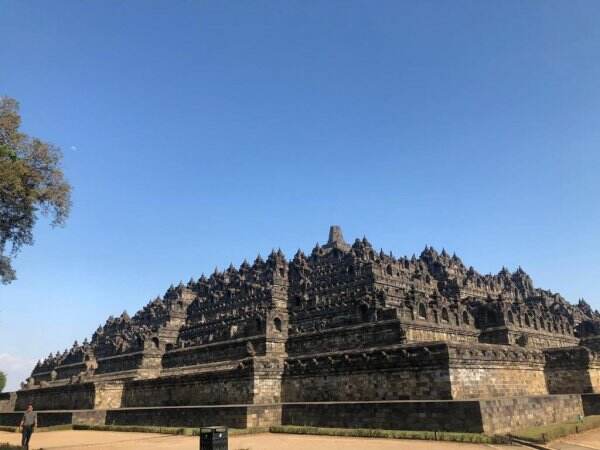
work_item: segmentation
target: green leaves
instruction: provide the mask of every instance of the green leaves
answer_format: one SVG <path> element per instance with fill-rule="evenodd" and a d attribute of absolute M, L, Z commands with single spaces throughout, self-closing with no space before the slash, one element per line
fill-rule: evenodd
<path fill-rule="evenodd" d="M 71 187 L 64 177 L 61 167 L 62 154 L 58 148 L 37 138 L 30 137 L 18 130 L 21 122 L 17 102 L 13 99 L 4 96 L 0 100 L 0 282 L 6 284 L 17 278 L 10 262 L 24 245 L 33 245 L 33 229 L 39 213 L 52 217 L 52 225 L 63 225 L 69 214 L 71 203 L 70 197 Z"/>
<path fill-rule="evenodd" d="M 17 156 L 15 151 L 11 149 L 8 145 L 0 145 L 0 158 L 7 158 L 14 162 L 15 161 L 17 160 Z"/>

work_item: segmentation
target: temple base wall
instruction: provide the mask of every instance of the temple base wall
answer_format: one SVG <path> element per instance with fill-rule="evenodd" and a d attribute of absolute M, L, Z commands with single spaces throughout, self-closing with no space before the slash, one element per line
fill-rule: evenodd
<path fill-rule="evenodd" d="M 105 382 L 103 383 L 95 383 L 95 390 L 94 409 L 103 409 L 118 408 L 122 406 L 124 383 L 122 382 Z"/>
<path fill-rule="evenodd" d="M 284 378 L 283 385 L 283 401 L 289 402 L 340 401 L 356 401 L 414 399 L 451 399 L 450 381 L 447 369 L 438 369 L 426 369 L 375 371 L 364 371 L 357 373 L 340 373 L 324 375 L 292 376 Z"/>
<path fill-rule="evenodd" d="M 218 425 L 242 429 L 258 427 L 265 427 L 281 424 L 281 405 L 223 405 L 218 406 L 171 407 L 155 408 L 127 408 L 106 411 L 106 425 L 137 425 L 144 426 L 148 425 L 170 427 L 198 427 Z"/>
<path fill-rule="evenodd" d="M 290 425 L 344 428 L 364 428 L 410 430 L 468 432 L 474 433 L 503 434 L 527 427 L 573 420 L 583 413 L 582 399 L 580 395 L 558 395 L 554 396 L 528 396 L 486 400 L 412 401 L 384 402 L 380 403 L 374 402 L 306 403 L 283 405 L 282 425 Z"/>
<path fill-rule="evenodd" d="M 180 374 L 144 379 L 65 384 L 21 390 L 16 393 L 16 399 L 0 399 L 0 408 L 23 410 L 30 401 L 39 410 L 109 409 L 127 407 L 182 406 L 220 404 L 262 404 L 286 402 L 409 400 L 459 400 L 557 394 L 600 393 L 600 362 L 594 352 L 581 346 L 541 350 L 520 347 L 483 344 L 451 344 L 438 342 L 375 347 L 361 350 L 331 352 L 288 357 L 283 353 L 215 364 L 189 367 Z"/>
<path fill-rule="evenodd" d="M 452 386 L 452 399 L 460 399 L 508 397 L 523 395 L 543 395 L 548 394 L 543 369 L 522 365 L 510 368 L 503 365 L 495 366 L 488 364 L 482 364 L 478 367 L 454 367 L 450 369 L 450 378 Z"/>
<path fill-rule="evenodd" d="M 521 428 L 571 420 L 580 414 L 600 414 L 600 395 L 591 394 L 600 391 L 600 361 L 595 353 L 586 347 L 576 346 L 541 350 L 505 345 L 426 342 L 287 356 L 279 344 L 269 356 L 254 356 L 235 361 L 186 367 L 184 373 L 147 379 L 103 381 L 104 375 L 94 382 L 35 387 L 0 396 L 0 408 L 22 410 L 31 402 L 40 413 L 40 427 L 65 423 L 90 424 L 176 426 L 195 427 L 220 424 L 235 428 L 266 427 L 279 424 L 333 427 L 505 433 Z M 0 413 L 0 424 L 18 421 L 20 413 Z"/>
<path fill-rule="evenodd" d="M 556 394 L 579 393 L 600 393 L 600 361 L 597 354 L 582 346 L 575 347 L 548 349 L 544 351 L 546 362 L 546 379 L 549 393 Z"/>
<path fill-rule="evenodd" d="M 437 342 L 416 344 L 407 344 L 370 350 L 362 352 L 335 352 L 289 358 L 283 382 L 283 402 L 349 401 L 473 399 L 548 394 L 544 363 L 544 354 L 539 350 L 510 346 L 497 346 L 486 344 L 449 344 Z"/>
<path fill-rule="evenodd" d="M 126 382 L 124 386 L 121 407 L 174 406 L 199 405 L 206 404 L 237 404 L 252 403 L 253 381 L 251 374 L 247 370 L 241 369 L 240 370 L 224 371 L 165 377 L 147 380 L 138 380 Z"/>
<path fill-rule="evenodd" d="M 453 399 L 489 398 L 521 396 L 544 395 L 548 394 L 544 372 L 544 354 L 540 351 L 518 347 L 500 346 L 480 344 L 468 346 L 449 345 L 450 358 L 449 363 Z"/>
<path fill-rule="evenodd" d="M 504 398 L 481 400 L 479 404 L 485 432 L 489 434 L 503 434 L 516 430 L 529 427 L 575 420 L 579 416 L 584 414 L 581 395 L 550 395 L 548 396 L 536 396 Z"/>
<path fill-rule="evenodd" d="M 43 411 L 38 413 L 39 427 L 66 424 L 161 426 L 168 427 L 200 427 L 218 424 L 234 428 L 252 428 L 279 425 L 315 426 L 320 427 L 442 431 L 501 434 L 528 427 L 574 420 L 578 415 L 600 413 L 600 396 L 564 395 L 529 396 L 482 400 L 395 401 L 377 402 L 316 402 L 261 405 L 223 405 L 176 407 L 126 408 L 102 410 Z M 17 426 L 22 416 L 22 412 L 0 413 L 0 426 Z"/>
<path fill-rule="evenodd" d="M 448 353 L 446 344 L 440 343 L 418 344 L 409 344 L 375 348 L 362 351 L 335 352 L 315 354 L 294 358 L 288 358 L 282 384 L 282 397 L 284 402 L 353 401 L 416 399 L 451 399 L 451 389 L 448 368 Z"/>
<path fill-rule="evenodd" d="M 15 410 L 15 406 L 17 397 L 17 392 L 7 392 L 5 393 L 0 393 L 0 412 L 10 412 Z"/>
<path fill-rule="evenodd" d="M 461 401 L 419 401 L 312 403 L 283 404 L 282 424 L 286 425 L 343 428 L 365 428 L 399 430 L 452 431 L 479 433 L 484 431 L 478 401 Z"/>
<path fill-rule="evenodd" d="M 272 405 L 224 405 L 180 407 L 126 408 L 102 410 L 38 411 L 38 427 L 46 427 L 60 425 L 128 425 L 174 427 L 189 427 L 196 428 L 205 426 L 222 425 L 232 428 L 241 428 L 239 429 L 266 427 L 281 424 L 281 404 Z M 0 426 L 7 426 L 14 427 L 18 426 L 23 415 L 22 411 L 21 412 L 0 413 Z"/>
<path fill-rule="evenodd" d="M 84 383 L 82 384 L 72 384 L 43 388 L 37 388 L 17 391 L 17 396 L 15 404 L 15 410 L 25 410 L 30 402 L 36 410 L 63 410 L 86 409 L 93 409 L 95 406 L 95 388 L 94 383 Z"/>
<path fill-rule="evenodd" d="M 600 415 L 600 394 L 581 394 L 584 415 Z"/>

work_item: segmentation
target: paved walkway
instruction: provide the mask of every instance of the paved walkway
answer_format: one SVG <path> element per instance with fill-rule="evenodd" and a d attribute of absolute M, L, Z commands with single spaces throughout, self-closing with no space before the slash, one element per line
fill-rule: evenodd
<path fill-rule="evenodd" d="M 488 450 L 493 449 L 514 450 L 515 447 L 491 445 L 408 440 L 307 436 L 266 433 L 231 437 L 229 441 L 230 450 L 248 449 L 253 450 L 326 450 Z M 54 431 L 33 433 L 30 449 L 35 450 L 42 448 L 46 450 L 63 449 L 116 450 L 134 449 L 149 450 L 199 450 L 199 437 L 163 435 L 144 433 L 103 432 L 93 431 Z M 17 446 L 20 442 L 20 434 L 0 432 L 0 443 L 7 442 Z"/>
<path fill-rule="evenodd" d="M 548 446 L 554 450 L 600 450 L 600 429 L 597 429 L 573 435 L 551 442 Z"/>

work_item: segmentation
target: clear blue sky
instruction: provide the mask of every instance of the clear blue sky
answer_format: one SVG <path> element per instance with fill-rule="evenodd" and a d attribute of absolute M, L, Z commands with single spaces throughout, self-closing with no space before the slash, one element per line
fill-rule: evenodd
<path fill-rule="evenodd" d="M 560 292 L 572 302 L 583 296 L 600 309 L 600 180 L 600 3 L 596 1 L 300 1 L 296 2 L 104 1 L 4 1 L 0 1 L 0 93 L 21 101 L 24 130 L 59 145 L 64 151 L 65 171 L 74 188 L 72 214 L 65 229 L 52 229 L 42 220 L 36 228 L 36 246 L 25 248 L 15 262 L 19 279 L 10 286 L 0 286 L 0 367 L 10 372 L 9 388 L 15 388 L 37 359 L 87 337 L 111 314 L 131 313 L 172 284 L 281 247 L 288 256 L 326 239 L 329 224 L 341 224 L 348 241 L 366 234 L 373 244 L 397 255 L 419 253 L 426 244 L 456 252 L 466 263 L 485 273 L 522 265 L 537 285 Z"/>

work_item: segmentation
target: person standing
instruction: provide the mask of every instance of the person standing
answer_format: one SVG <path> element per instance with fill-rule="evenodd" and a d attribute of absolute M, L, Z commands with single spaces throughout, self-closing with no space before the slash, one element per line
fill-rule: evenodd
<path fill-rule="evenodd" d="M 22 420 L 20 424 L 22 431 L 22 442 L 21 446 L 26 450 L 29 450 L 29 442 L 32 434 L 34 430 L 37 425 L 37 413 L 33 411 L 33 405 L 29 404 L 23 416 Z"/>

